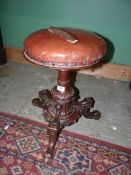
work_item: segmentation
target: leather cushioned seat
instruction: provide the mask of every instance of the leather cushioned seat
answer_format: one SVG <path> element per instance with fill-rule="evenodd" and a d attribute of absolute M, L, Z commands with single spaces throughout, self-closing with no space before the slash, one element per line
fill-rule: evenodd
<path fill-rule="evenodd" d="M 83 30 L 76 29 L 70 28 L 58 28 L 50 27 L 50 28 L 37 31 L 28 36 L 24 43 L 24 53 L 26 57 L 26 58 L 35 63 L 41 65 L 62 70 L 77 69 L 90 66 L 99 62 L 101 57 L 105 54 L 106 50 L 106 46 L 105 42 L 102 38 L 98 36 L 93 33 Z"/>

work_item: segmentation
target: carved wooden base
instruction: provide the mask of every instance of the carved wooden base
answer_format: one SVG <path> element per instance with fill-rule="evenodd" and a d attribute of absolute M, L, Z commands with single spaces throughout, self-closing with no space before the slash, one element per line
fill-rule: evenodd
<path fill-rule="evenodd" d="M 99 119 L 101 115 L 99 111 L 91 111 L 91 107 L 92 109 L 95 103 L 92 97 L 85 98 L 81 101 L 78 101 L 74 90 L 69 84 L 69 71 L 59 71 L 58 80 L 58 85 L 54 87 L 51 91 L 47 90 L 41 90 L 39 93 L 39 98 L 33 99 L 32 104 L 33 102 L 33 105 L 37 106 L 43 109 L 43 116 L 47 122 L 49 122 L 48 128 L 47 131 L 49 138 L 49 142 L 47 150 L 45 154 L 45 163 L 49 165 L 51 164 L 51 161 L 53 157 L 53 154 L 54 148 L 60 132 L 63 127 L 73 124 L 77 122 L 81 116 L 84 116 L 85 118 L 94 119 L 98 120 Z"/>

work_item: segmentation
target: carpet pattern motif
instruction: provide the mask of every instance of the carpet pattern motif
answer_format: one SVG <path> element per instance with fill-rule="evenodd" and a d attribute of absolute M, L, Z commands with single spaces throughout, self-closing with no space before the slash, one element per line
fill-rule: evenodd
<path fill-rule="evenodd" d="M 0 112 L 0 132 L 8 123 L 9 127 L 0 137 L 0 175 L 131 175 L 131 149 L 129 149 L 116 145 L 102 141 L 73 133 L 66 131 L 62 131 L 56 146 L 53 163 L 51 167 L 45 166 L 43 157 L 47 147 L 48 141 L 48 137 L 46 131 L 47 125 L 33 121 L 16 116 Z"/>

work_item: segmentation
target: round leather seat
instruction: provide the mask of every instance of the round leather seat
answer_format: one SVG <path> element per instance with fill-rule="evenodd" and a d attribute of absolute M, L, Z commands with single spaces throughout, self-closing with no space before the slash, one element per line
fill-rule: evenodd
<path fill-rule="evenodd" d="M 50 27 L 52 28 L 44 29 L 35 32 L 28 36 L 24 43 L 24 54 L 28 60 L 40 65 L 47 66 L 54 68 L 65 70 L 72 69 L 79 69 L 85 67 L 91 66 L 99 62 L 101 57 L 105 54 L 106 50 L 106 45 L 104 40 L 100 37 L 93 33 L 86 31 L 77 29 L 69 28 L 58 28 Z"/>

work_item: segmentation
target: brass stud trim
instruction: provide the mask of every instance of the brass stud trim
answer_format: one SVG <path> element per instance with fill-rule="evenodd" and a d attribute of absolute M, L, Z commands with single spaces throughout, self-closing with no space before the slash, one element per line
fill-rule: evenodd
<path fill-rule="evenodd" d="M 85 60 L 83 64 L 86 65 L 87 63 Z"/>
<path fill-rule="evenodd" d="M 65 66 L 68 66 L 68 63 L 65 63 Z"/>
<path fill-rule="evenodd" d="M 77 66 L 77 63 L 72 64 L 75 66 Z"/>
<path fill-rule="evenodd" d="M 45 60 L 42 60 L 42 63 L 45 64 Z"/>

